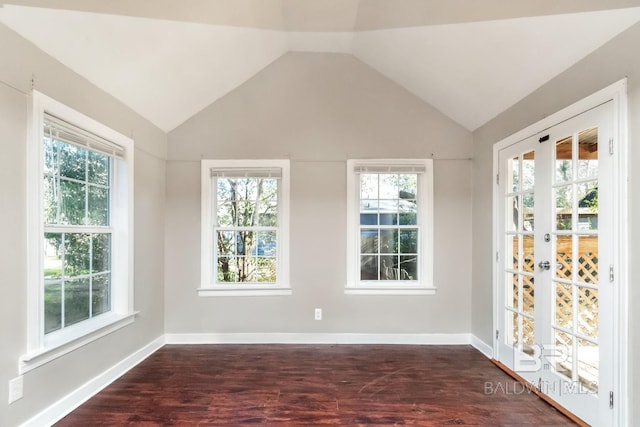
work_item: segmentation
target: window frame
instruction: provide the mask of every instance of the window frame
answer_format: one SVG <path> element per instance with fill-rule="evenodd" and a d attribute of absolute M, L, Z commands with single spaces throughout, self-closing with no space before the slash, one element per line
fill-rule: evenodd
<path fill-rule="evenodd" d="M 347 164 L 347 282 L 345 288 L 345 294 L 368 295 L 434 295 L 437 289 L 433 281 L 433 215 L 434 211 L 433 198 L 433 159 L 348 159 Z M 419 237 L 418 252 L 419 261 L 418 266 L 419 277 L 417 281 L 393 280 L 363 281 L 360 277 L 360 174 L 356 169 L 371 167 L 375 168 L 399 166 L 409 166 L 419 165 L 424 167 L 424 172 L 418 174 L 418 192 L 417 196 Z"/>
<path fill-rule="evenodd" d="M 20 358 L 20 371 L 24 373 L 36 368 L 133 322 L 136 313 L 133 307 L 134 266 L 133 253 L 134 201 L 133 197 L 134 161 L 134 144 L 133 140 L 87 116 L 33 89 L 31 100 L 28 128 L 27 155 L 27 247 L 29 263 L 27 273 L 27 353 Z M 44 329 L 44 245 L 43 178 L 44 174 L 43 157 L 44 117 L 46 113 L 113 143 L 125 150 L 122 158 L 111 157 L 110 226 L 112 231 L 111 252 L 111 310 L 47 334 Z M 69 226 L 67 233 L 83 227 Z"/>
<path fill-rule="evenodd" d="M 201 164 L 201 275 L 200 286 L 197 290 L 199 296 L 268 296 L 291 295 L 292 291 L 289 281 L 289 217 L 290 189 L 290 162 L 286 159 L 254 160 L 234 160 L 202 159 Z M 211 176 L 211 170 L 216 168 L 245 169 L 270 169 L 277 168 L 281 170 L 281 176 L 278 180 L 278 212 L 276 269 L 276 284 L 244 283 L 240 285 L 236 283 L 218 283 L 213 272 L 215 252 L 215 245 L 213 239 L 215 225 L 213 208 L 217 202 L 217 190 L 213 183 L 216 178 Z"/>

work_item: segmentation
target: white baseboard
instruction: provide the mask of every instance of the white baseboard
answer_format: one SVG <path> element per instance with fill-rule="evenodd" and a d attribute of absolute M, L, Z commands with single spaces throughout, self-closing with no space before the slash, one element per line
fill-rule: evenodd
<path fill-rule="evenodd" d="M 161 336 L 124 359 L 106 371 L 97 376 L 30 419 L 22 424 L 22 427 L 34 427 L 49 426 L 58 421 L 117 379 L 159 349 L 165 344 L 164 336 Z"/>
<path fill-rule="evenodd" d="M 477 337 L 475 335 L 471 334 L 471 340 L 470 344 L 479 351 L 484 354 L 487 358 L 492 359 L 493 357 L 493 348 Z"/>
<path fill-rule="evenodd" d="M 471 335 L 466 333 L 456 334 L 363 334 L 341 333 L 203 333 L 199 334 L 165 334 L 166 344 L 396 344 L 419 345 L 460 345 L 471 344 Z"/>

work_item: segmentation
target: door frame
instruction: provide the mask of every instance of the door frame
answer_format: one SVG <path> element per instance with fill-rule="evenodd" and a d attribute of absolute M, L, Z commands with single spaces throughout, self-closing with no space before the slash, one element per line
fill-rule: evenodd
<path fill-rule="evenodd" d="M 627 425 L 629 421 L 628 374 L 628 337 L 629 329 L 628 314 L 629 310 L 628 295 L 628 219 L 627 192 L 628 162 L 627 132 L 627 79 L 625 78 L 529 126 L 494 144 L 493 149 L 493 207 L 492 220 L 493 224 L 492 253 L 495 254 L 492 270 L 493 304 L 493 356 L 497 360 L 498 342 L 497 336 L 499 308 L 498 304 L 499 244 L 498 213 L 500 197 L 498 184 L 499 162 L 499 152 L 503 149 L 545 131 L 590 109 L 609 101 L 613 102 L 614 117 L 613 124 L 614 140 L 613 144 L 614 196 L 614 234 L 617 238 L 614 247 L 614 265 L 615 277 L 613 297 L 614 301 L 613 384 L 614 401 L 613 412 L 614 425 Z"/>

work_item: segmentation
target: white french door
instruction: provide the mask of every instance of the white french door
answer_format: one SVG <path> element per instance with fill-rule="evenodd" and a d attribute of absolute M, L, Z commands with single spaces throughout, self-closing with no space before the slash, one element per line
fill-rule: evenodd
<path fill-rule="evenodd" d="M 614 308 L 615 224 L 614 192 L 616 184 L 611 145 L 614 137 L 614 103 L 609 101 L 535 135 L 500 150 L 498 154 L 497 231 L 497 307 L 496 358 L 565 408 L 592 425 L 613 425 L 612 399 L 614 387 Z"/>

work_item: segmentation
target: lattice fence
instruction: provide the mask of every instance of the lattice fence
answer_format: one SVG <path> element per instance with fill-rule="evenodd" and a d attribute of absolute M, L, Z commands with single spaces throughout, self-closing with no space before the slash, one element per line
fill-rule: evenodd
<path fill-rule="evenodd" d="M 554 282 L 555 290 L 555 324 L 572 329 L 574 322 L 578 323 L 578 332 L 595 338 L 598 334 L 598 290 L 582 286 L 575 286 L 575 298 L 572 285 Z M 575 274 L 573 270 L 574 266 L 571 236 L 557 242 L 555 272 L 554 277 L 595 286 L 598 282 L 598 245 L 597 236 L 580 237 Z M 535 289 L 533 277 L 522 275 L 522 310 L 526 313 L 533 314 L 535 303 Z M 522 271 L 527 272 L 535 272 L 536 262 L 533 255 L 533 239 L 524 239 Z M 535 342 L 533 334 L 533 320 L 523 316 L 523 329 L 521 337 L 522 343 L 531 344 Z M 517 308 L 520 290 L 517 275 L 513 275 L 513 306 Z M 572 303 L 577 303 L 577 316 L 574 320 Z M 518 254 L 517 238 L 515 239 L 513 253 Z M 518 270 L 518 259 L 513 257 L 514 269 Z M 517 317 L 514 316 L 514 332 L 518 330 Z M 514 339 L 517 339 L 517 333 L 514 333 Z"/>

